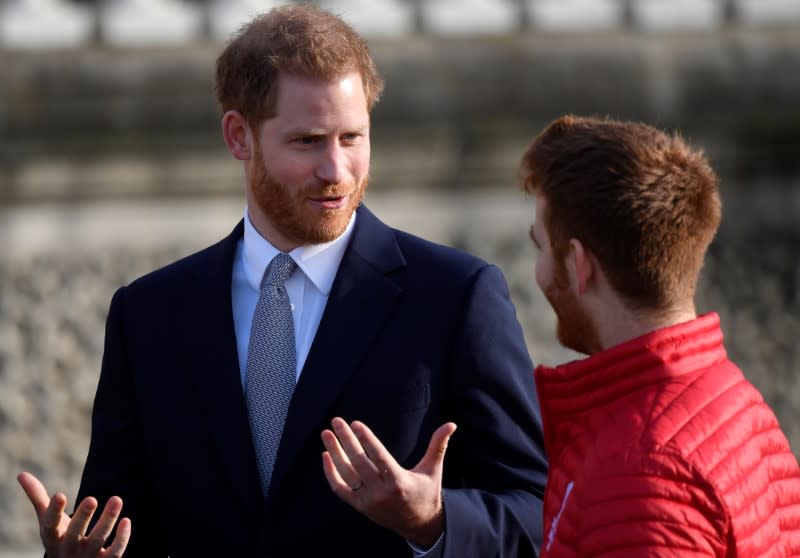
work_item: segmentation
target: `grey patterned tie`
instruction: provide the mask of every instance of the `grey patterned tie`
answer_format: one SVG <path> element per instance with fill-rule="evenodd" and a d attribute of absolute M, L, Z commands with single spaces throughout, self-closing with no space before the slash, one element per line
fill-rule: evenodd
<path fill-rule="evenodd" d="M 246 386 L 246 400 L 251 432 L 264 494 L 268 492 L 273 469 L 289 405 L 296 382 L 296 354 L 294 328 L 291 306 L 284 283 L 297 266 L 291 256 L 280 253 L 271 261 L 262 279 L 261 288 L 253 318 L 248 348 Z"/>

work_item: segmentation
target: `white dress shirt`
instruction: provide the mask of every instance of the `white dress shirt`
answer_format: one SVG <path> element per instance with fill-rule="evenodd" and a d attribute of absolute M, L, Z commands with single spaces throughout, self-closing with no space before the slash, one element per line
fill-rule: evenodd
<path fill-rule="evenodd" d="M 290 300 L 295 331 L 297 378 L 299 377 L 313 341 L 328 299 L 331 288 L 354 227 L 356 216 L 355 211 L 343 234 L 334 240 L 323 244 L 301 246 L 288 253 L 299 266 L 285 282 L 285 287 Z M 245 208 L 243 239 L 239 241 L 234 259 L 232 282 L 233 314 L 242 386 L 246 385 L 248 347 L 253 316 L 259 295 L 261 281 L 267 266 L 280 251 L 259 234 L 251 222 Z"/>
<path fill-rule="evenodd" d="M 357 214 L 354 212 L 343 234 L 331 242 L 322 244 L 301 246 L 288 253 L 299 266 L 284 283 L 290 300 L 295 331 L 297 375 L 298 380 L 312 344 L 328 299 L 338 269 L 351 237 Z M 248 347 L 252 320 L 259 295 L 261 281 L 267 266 L 280 251 L 259 234 L 253 225 L 245 207 L 244 218 L 244 234 L 237 246 L 233 264 L 232 285 L 232 304 L 241 380 L 243 391 L 246 385 Z M 432 558 L 441 555 L 443 534 L 434 546 L 426 551 L 410 543 L 416 558 Z"/>

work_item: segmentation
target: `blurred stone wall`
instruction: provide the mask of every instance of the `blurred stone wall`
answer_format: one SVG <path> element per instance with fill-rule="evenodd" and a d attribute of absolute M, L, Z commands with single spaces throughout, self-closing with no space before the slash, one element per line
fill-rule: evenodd
<path fill-rule="evenodd" d="M 372 184 L 367 203 L 390 224 L 476 253 L 505 270 L 534 361 L 554 364 L 576 356 L 555 343 L 553 314 L 535 287 L 532 250 L 526 234 L 533 215 L 532 202 L 515 192 L 518 159 L 529 141 L 546 123 L 565 112 L 638 119 L 677 130 L 706 148 L 721 175 L 724 210 L 723 227 L 710 250 L 698 295 L 699 310 L 720 312 L 730 354 L 775 409 L 796 453 L 800 455 L 800 248 L 800 35 L 795 27 L 768 30 L 732 28 L 712 33 L 641 34 L 631 31 L 590 34 L 542 33 L 476 40 L 423 37 L 372 42 L 388 87 L 374 114 Z M 99 368 L 105 318 L 113 291 L 141 274 L 223 237 L 241 215 L 242 169 L 226 154 L 212 97 L 212 67 L 219 45 L 199 44 L 179 48 L 132 51 L 99 48 L 46 54 L 0 52 L 0 550 L 33 548 L 37 539 L 34 514 L 13 477 L 22 469 L 39 473 L 49 486 L 74 498 L 88 443 L 88 421 Z"/>
<path fill-rule="evenodd" d="M 732 28 L 713 32 L 644 34 L 633 31 L 586 33 L 534 33 L 476 39 L 446 39 L 424 36 L 370 43 L 387 87 L 373 114 L 374 180 L 385 188 L 424 189 L 504 188 L 515 183 L 517 162 L 525 145 L 547 123 L 563 113 L 591 114 L 641 120 L 679 131 L 707 149 L 724 180 L 748 183 L 763 176 L 798 177 L 800 166 L 800 29 L 793 26 L 772 29 Z M 242 185 L 222 142 L 213 93 L 214 60 L 221 47 L 214 42 L 171 49 L 119 50 L 98 48 L 50 53 L 0 52 L 0 202 L 136 197 L 239 194 Z"/>
<path fill-rule="evenodd" d="M 240 199 L 205 202 L 110 203 L 71 207 L 19 207 L 11 215 L 0 213 L 0 234 L 14 240 L 15 248 L 0 257 L 0 526 L 0 548 L 34 548 L 38 537 L 33 511 L 13 478 L 21 469 L 40 475 L 51 489 L 65 491 L 72 505 L 88 447 L 90 411 L 100 365 L 105 317 L 113 290 L 142 274 L 225 236 L 242 214 Z M 786 222 L 773 227 L 753 219 L 751 226 L 742 228 L 733 213 L 711 248 L 698 295 L 698 310 L 720 312 L 729 352 L 775 410 L 796 452 L 800 455 L 800 359 L 800 261 L 797 256 L 800 230 Z M 461 197 L 381 191 L 375 184 L 366 203 L 389 224 L 471 251 L 500 266 L 506 274 L 533 361 L 555 364 L 578 356 L 558 346 L 554 334 L 554 316 L 534 282 L 534 252 L 526 235 L 533 216 L 533 201 L 512 190 L 502 193 L 478 193 Z M 739 201 L 729 194 L 725 205 L 768 206 L 751 198 Z M 799 202 L 783 199 L 781 205 L 795 204 Z"/>

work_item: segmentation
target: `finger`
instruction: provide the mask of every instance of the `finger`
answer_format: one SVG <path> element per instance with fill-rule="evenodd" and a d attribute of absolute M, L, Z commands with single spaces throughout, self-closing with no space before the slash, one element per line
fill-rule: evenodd
<path fill-rule="evenodd" d="M 391 454 L 373 432 L 363 423 L 359 421 L 354 421 L 352 425 L 352 430 L 358 441 L 374 465 L 375 470 L 380 477 L 385 479 L 394 476 L 396 476 L 404 470 L 397 462 Z"/>
<path fill-rule="evenodd" d="M 69 541 L 78 541 L 82 540 L 90 522 L 98 506 L 97 500 L 92 497 L 86 497 L 81 502 L 75 511 L 67 526 L 65 538 Z"/>
<path fill-rule="evenodd" d="M 413 470 L 432 474 L 441 474 L 444 458 L 450 438 L 457 428 L 455 423 L 449 422 L 441 426 L 433 433 L 427 450 L 425 454 L 417 465 Z"/>
<path fill-rule="evenodd" d="M 67 499 L 65 495 L 61 493 L 57 493 L 51 498 L 47 507 L 39 518 L 41 539 L 46 549 L 49 549 L 58 544 L 64 533 L 64 528 L 63 523 L 67 518 L 64 512 L 67 505 Z"/>
<path fill-rule="evenodd" d="M 333 491 L 338 497 L 352 505 L 355 496 L 355 492 L 350 485 L 346 483 L 338 471 L 329 452 L 322 453 L 323 469 L 324 473 L 329 485 Z"/>
<path fill-rule="evenodd" d="M 56 493 L 50 500 L 49 504 L 43 514 L 40 522 L 43 530 L 53 536 L 59 536 L 56 532 L 57 527 L 59 526 L 67 504 L 67 497 L 62 493 Z"/>
<path fill-rule="evenodd" d="M 366 452 L 364 447 L 349 425 L 345 421 L 340 418 L 335 418 L 332 422 L 333 431 L 349 461 L 359 478 L 367 485 L 373 484 L 380 479 L 378 466 L 370 459 L 370 456 Z"/>
<path fill-rule="evenodd" d="M 19 483 L 31 502 L 40 520 L 42 515 L 45 511 L 50 503 L 50 498 L 44 485 L 33 474 L 26 472 L 22 472 L 16 477 Z"/>
<path fill-rule="evenodd" d="M 358 474 L 344 451 L 335 434 L 329 430 L 325 430 L 322 434 L 323 443 L 329 454 L 337 471 L 347 485 L 352 489 L 358 489 L 364 484 L 361 478 Z"/>
<path fill-rule="evenodd" d="M 132 528 L 130 519 L 126 518 L 122 518 L 119 522 L 115 538 L 110 546 L 102 555 L 105 558 L 121 558 L 125 550 L 130 539 Z"/>
<path fill-rule="evenodd" d="M 88 535 L 87 548 L 92 556 L 97 553 L 102 549 L 113 530 L 122 509 L 122 500 L 118 497 L 112 497 L 106 504 L 97 522 Z"/>

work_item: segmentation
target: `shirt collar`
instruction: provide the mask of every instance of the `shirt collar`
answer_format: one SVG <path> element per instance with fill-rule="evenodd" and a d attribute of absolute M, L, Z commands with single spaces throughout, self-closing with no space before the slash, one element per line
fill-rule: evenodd
<path fill-rule="evenodd" d="M 325 297 L 329 294 L 335 277 L 354 228 L 357 212 L 353 212 L 345 231 L 337 238 L 332 241 L 320 244 L 304 245 L 294 249 L 289 254 L 306 276 Z M 259 291 L 262 278 L 267 266 L 280 251 L 259 234 L 251 222 L 245 206 L 244 217 L 244 247 L 243 254 L 245 274 L 248 282 L 255 290 Z"/>

